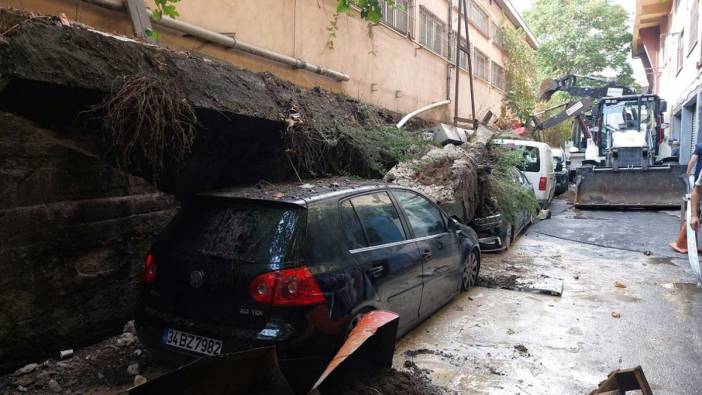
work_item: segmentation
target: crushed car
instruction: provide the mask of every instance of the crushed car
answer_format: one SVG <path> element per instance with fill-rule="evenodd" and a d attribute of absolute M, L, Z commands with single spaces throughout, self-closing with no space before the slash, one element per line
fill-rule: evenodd
<path fill-rule="evenodd" d="M 144 290 L 136 317 L 137 335 L 156 358 L 174 364 L 182 364 L 204 355 L 214 355 L 259 347 L 276 346 L 282 369 L 294 387 L 302 388 L 319 375 L 350 330 L 366 312 L 386 309 L 399 314 L 398 336 L 404 334 L 449 301 L 462 290 L 467 290 L 477 282 L 480 260 L 480 249 L 476 233 L 469 227 L 451 218 L 437 205 L 419 192 L 378 182 L 352 183 L 342 186 L 335 182 L 322 181 L 316 184 L 294 185 L 269 185 L 257 188 L 231 189 L 199 194 L 184 204 L 175 217 L 154 242 L 145 262 Z"/>
<path fill-rule="evenodd" d="M 523 207 L 511 215 L 494 210 L 485 216 L 476 217 L 470 224 L 478 235 L 481 251 L 488 252 L 496 252 L 508 249 L 513 241 L 533 222 L 534 216 L 534 212 L 527 207 Z M 510 169 L 511 181 L 535 199 L 532 184 L 520 170 L 515 167 Z"/>

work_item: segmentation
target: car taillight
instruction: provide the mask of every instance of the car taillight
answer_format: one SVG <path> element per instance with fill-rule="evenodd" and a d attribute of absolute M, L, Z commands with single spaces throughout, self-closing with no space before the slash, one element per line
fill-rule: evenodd
<path fill-rule="evenodd" d="M 146 257 L 145 263 L 144 280 L 147 283 L 152 283 L 156 280 L 157 274 L 157 265 L 155 259 L 153 255 L 149 253 Z"/>
<path fill-rule="evenodd" d="M 540 177 L 539 184 L 539 189 L 540 191 L 544 191 L 546 190 L 547 182 L 547 178 L 545 177 Z"/>
<path fill-rule="evenodd" d="M 304 306 L 322 303 L 325 301 L 324 296 L 320 289 L 318 284 L 307 266 L 281 270 L 262 274 L 253 279 L 250 285 L 250 294 L 253 300 L 258 303 L 276 306 Z"/>

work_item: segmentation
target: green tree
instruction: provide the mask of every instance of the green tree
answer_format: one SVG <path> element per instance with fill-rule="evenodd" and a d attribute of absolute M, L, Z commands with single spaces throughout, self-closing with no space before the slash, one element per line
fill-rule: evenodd
<path fill-rule="evenodd" d="M 536 0 L 533 7 L 525 13 L 525 19 L 540 43 L 537 58 L 539 68 L 546 76 L 558 76 L 566 74 L 599 75 L 606 70 L 616 74 L 618 82 L 628 85 L 633 83 L 632 70 L 627 61 L 630 52 L 631 34 L 629 30 L 627 11 L 621 6 L 611 3 L 607 0 Z"/>
<path fill-rule="evenodd" d="M 523 30 L 513 27 L 511 23 L 504 23 L 502 27 L 504 38 L 506 57 L 505 64 L 507 84 L 507 91 L 504 98 L 504 102 L 508 110 L 522 122 L 526 122 L 534 111 L 536 103 L 536 88 L 537 79 L 535 75 L 535 52 L 527 43 Z"/>

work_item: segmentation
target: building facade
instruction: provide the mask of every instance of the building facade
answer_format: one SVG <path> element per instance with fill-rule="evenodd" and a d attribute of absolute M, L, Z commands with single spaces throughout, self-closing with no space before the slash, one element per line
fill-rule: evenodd
<path fill-rule="evenodd" d="M 180 20 L 205 29 L 227 35 L 243 42 L 347 74 L 348 81 L 339 81 L 197 39 L 179 32 L 158 28 L 161 42 L 172 47 L 199 52 L 229 62 L 238 67 L 256 71 L 268 71 L 284 79 L 305 87 L 319 86 L 400 113 L 406 113 L 435 102 L 454 98 L 455 80 L 455 41 L 458 36 L 458 0 L 396 0 L 397 7 L 389 7 L 383 0 L 383 18 L 381 24 L 371 27 L 353 10 L 347 14 L 336 15 L 336 0 L 211 0 L 205 3 L 197 0 L 183 0 L 177 3 Z M 509 23 L 526 31 L 529 44 L 535 49 L 538 43 L 509 0 L 465 0 L 469 9 L 470 54 L 473 60 L 475 106 L 477 119 L 488 111 L 499 114 L 506 87 L 502 24 Z M 61 0 L 0 0 L 0 5 L 49 14 L 63 13 L 70 18 L 108 32 L 129 36 L 135 33 L 125 11 L 111 10 L 94 5 L 95 1 Z M 459 116 L 468 119 L 471 115 L 466 53 L 460 52 Z M 454 115 L 454 105 L 450 104 L 439 107 L 422 115 L 428 119 L 450 121 Z M 466 42 L 462 31 L 460 41 Z"/>
<path fill-rule="evenodd" d="M 702 56 L 700 24 L 700 0 L 636 0 L 636 14 L 633 33 L 632 49 L 634 57 L 639 57 L 644 65 L 651 92 L 657 94 L 668 102 L 667 120 L 671 126 L 668 132 L 670 138 L 680 142 L 680 163 L 687 163 L 696 144 L 702 142 Z"/>

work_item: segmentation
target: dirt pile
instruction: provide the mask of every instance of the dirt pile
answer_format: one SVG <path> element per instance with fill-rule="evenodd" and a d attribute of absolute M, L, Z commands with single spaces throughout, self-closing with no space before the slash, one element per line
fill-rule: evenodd
<path fill-rule="evenodd" d="M 14 392 L 80 394 L 117 393 L 133 386 L 137 376 L 145 375 L 151 377 L 159 373 L 155 371 L 145 372 L 146 367 L 150 365 L 150 358 L 147 352 L 143 350 L 134 332 L 133 323 L 128 322 L 122 334 L 77 351 L 66 359 L 52 358 L 42 362 L 34 362 L 19 369 L 13 373 L 0 378 L 0 393 L 10 393 Z"/>
<path fill-rule="evenodd" d="M 479 143 L 466 143 L 460 146 L 448 145 L 441 148 L 435 147 L 419 159 L 408 160 L 397 165 L 386 174 L 385 181 L 416 189 L 424 193 L 441 206 L 451 215 L 455 215 L 469 223 L 485 200 L 484 196 L 486 177 L 488 170 L 486 145 Z"/>
<path fill-rule="evenodd" d="M 176 86 L 194 111 L 197 122 L 192 151 L 184 161 L 176 161 L 161 173 L 159 188 L 182 198 L 199 191 L 240 184 L 252 184 L 262 179 L 272 182 L 309 176 L 318 177 L 343 174 L 379 177 L 410 151 L 419 140 L 418 135 L 387 128 L 401 118 L 398 114 L 361 103 L 351 98 L 319 89 L 303 89 L 267 73 L 255 73 L 235 68 L 228 64 L 192 53 L 174 51 L 94 31 L 82 26 L 64 26 L 47 17 L 17 21 L 18 15 L 6 10 L 0 10 L 0 26 L 14 26 L 0 46 L 0 105 L 52 129 L 89 131 L 86 124 L 98 131 L 105 109 L 99 105 L 133 81 L 161 81 L 170 86 Z M 150 165 L 121 161 L 130 163 L 129 172 L 151 179 Z M 411 131 L 429 125 L 417 119 L 404 128 Z"/>

